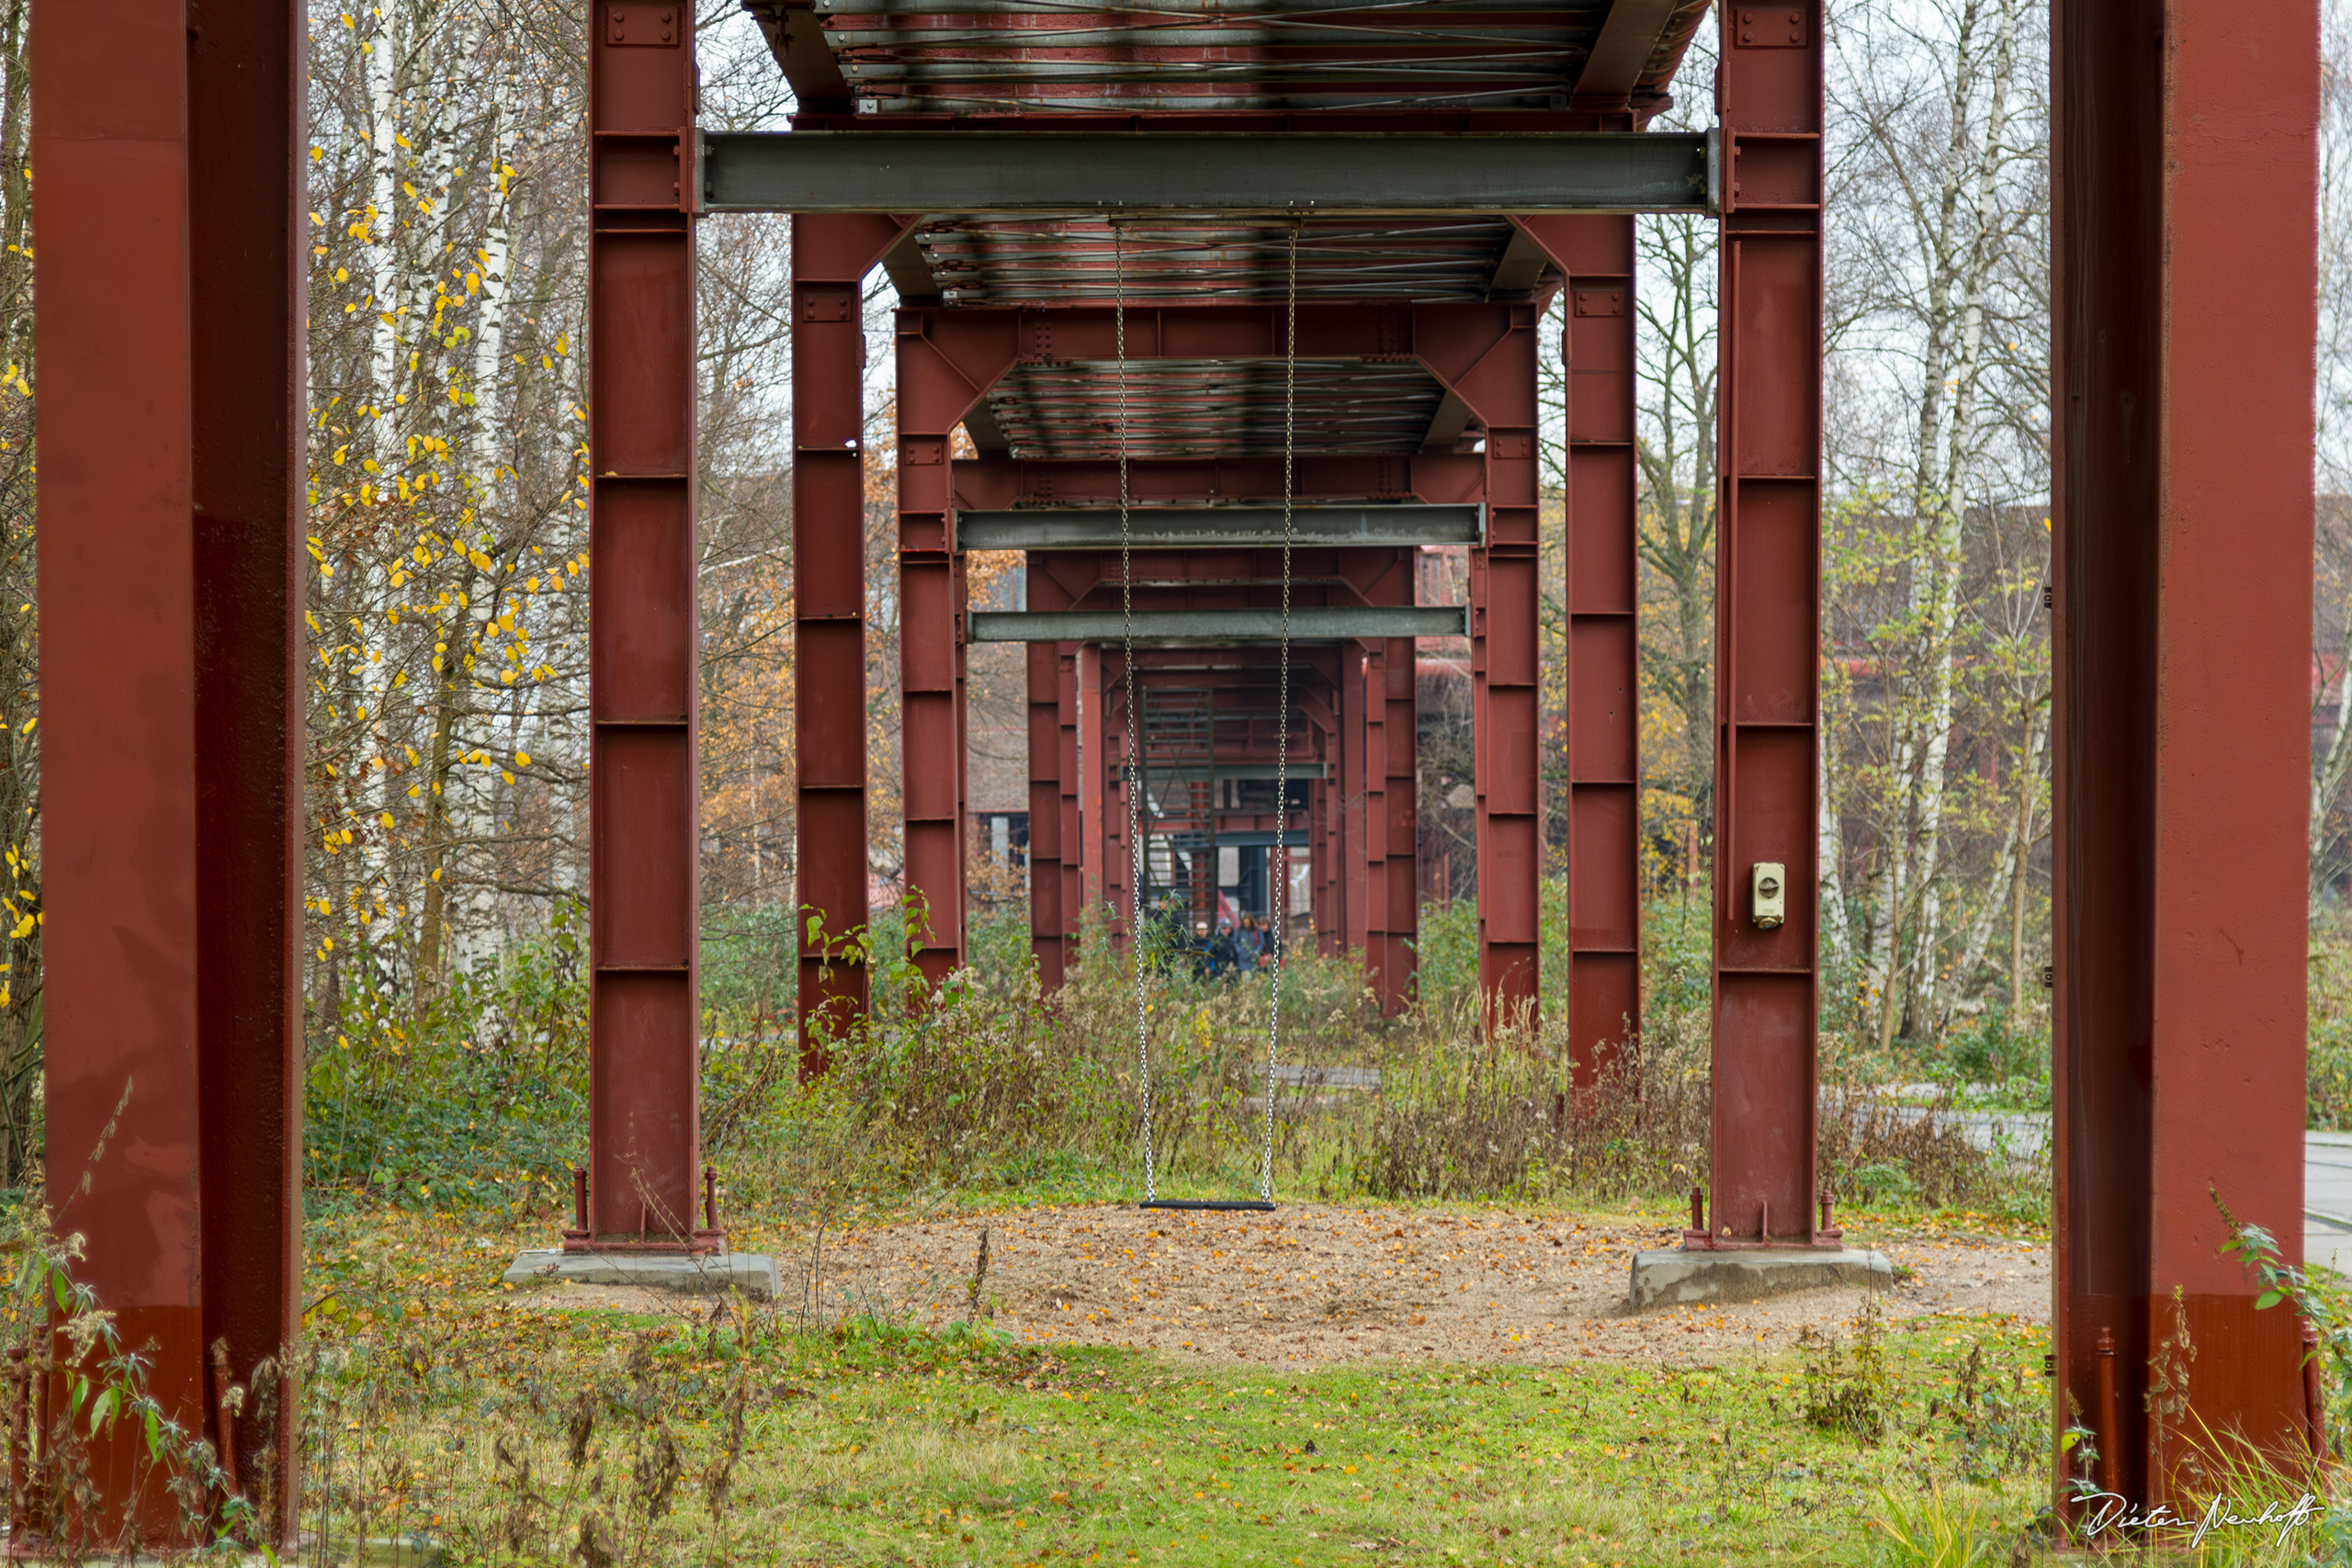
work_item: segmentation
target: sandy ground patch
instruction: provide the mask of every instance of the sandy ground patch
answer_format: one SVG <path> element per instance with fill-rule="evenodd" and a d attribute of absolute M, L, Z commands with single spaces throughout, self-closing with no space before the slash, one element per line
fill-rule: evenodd
<path fill-rule="evenodd" d="M 1029 1342 L 1148 1347 L 1181 1359 L 1299 1366 L 1385 1359 L 1555 1363 L 1577 1358 L 1702 1365 L 1744 1348 L 1785 1348 L 1804 1330 L 1847 1332 L 1861 1303 L 1859 1292 L 1839 1288 L 1721 1307 L 1677 1307 L 1630 1316 L 1623 1311 L 1633 1252 L 1678 1244 L 1679 1233 L 1608 1218 L 1300 1203 L 1266 1214 L 1149 1212 L 1116 1205 L 1036 1208 L 852 1230 L 826 1242 L 820 1285 L 829 1318 L 846 1311 L 899 1314 L 933 1327 L 967 1315 L 966 1294 L 984 1228 L 991 1256 L 985 1288 L 999 1326 Z M 2051 1279 L 2046 1248 L 1988 1239 L 1883 1242 L 1882 1249 L 1911 1272 L 1883 1303 L 1889 1319 L 1985 1312 L 2046 1323 Z M 685 1314 L 696 1307 L 639 1290 L 570 1286 L 542 1302 Z M 782 1259 L 787 1311 L 806 1300 L 812 1259 L 806 1253 Z"/>

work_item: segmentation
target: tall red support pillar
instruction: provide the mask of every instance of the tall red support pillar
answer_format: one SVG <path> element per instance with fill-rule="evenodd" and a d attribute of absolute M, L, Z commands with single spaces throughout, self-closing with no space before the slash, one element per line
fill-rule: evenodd
<path fill-rule="evenodd" d="M 1634 220 L 1629 216 L 1539 218 L 1521 220 L 1566 275 L 1563 346 L 1566 389 L 1566 563 L 1567 729 L 1568 1024 L 1574 1082 L 1589 1088 L 1638 1032 L 1640 1019 L 1640 832 L 1635 545 Z"/>
<path fill-rule="evenodd" d="M 1532 308 L 1515 307 L 1513 324 L 1495 346 L 1478 411 L 1487 421 L 1488 525 L 1486 542 L 1470 552 L 1471 639 L 1481 987 L 1489 1023 L 1533 1018 L 1538 1004 L 1540 843 L 1538 811 L 1539 533 L 1534 335 Z"/>
<path fill-rule="evenodd" d="M 1364 745 L 1363 809 L 1365 880 L 1364 914 L 1364 963 L 1368 983 L 1385 1011 L 1390 1010 L 1386 994 L 1387 922 L 1388 919 L 1386 859 L 1387 717 L 1385 663 L 1387 644 L 1378 642 L 1367 645 L 1362 670 Z"/>
<path fill-rule="evenodd" d="M 1065 974 L 1066 918 L 1064 911 L 1061 753 L 1060 646 L 1052 642 L 1025 644 L 1029 834 L 1027 866 L 1032 953 L 1037 965 L 1041 991 L 1059 989 Z M 1041 566 L 1028 571 L 1027 604 L 1031 610 L 1067 608 L 1068 595 Z"/>
<path fill-rule="evenodd" d="M 1077 691 L 1081 868 L 1081 893 L 1084 908 L 1100 910 L 1111 897 L 1111 863 L 1117 852 L 1111 838 L 1109 755 L 1111 730 L 1106 713 L 1105 655 L 1100 645 L 1078 645 L 1074 666 Z"/>
<path fill-rule="evenodd" d="M 589 1235 L 567 1238 L 567 1246 L 609 1247 L 622 1242 L 699 1250 L 717 1246 L 717 1235 L 699 1230 L 697 651 L 695 190 L 695 60 L 690 18 L 673 9 L 593 0 L 589 38 L 589 118 L 593 149 L 588 291 L 591 496 L 591 1124 Z"/>
<path fill-rule="evenodd" d="M 1821 343 L 1822 40 L 1820 0 L 1797 6 L 1722 9 L 1720 104 L 1727 175 L 1720 229 L 1720 385 L 1713 1151 L 1709 1231 L 1690 1236 L 1691 1246 L 1802 1245 L 1829 1238 L 1817 1233 L 1815 1179 L 1817 689 Z M 1775 864 L 1785 886 L 1786 922 L 1768 928 L 1753 919 L 1753 879 Z"/>
<path fill-rule="evenodd" d="M 966 960 L 967 770 L 964 564 L 955 547 L 951 455 L 953 433 L 973 405 L 1013 361 L 1013 319 L 1004 312 L 960 320 L 956 312 L 910 308 L 897 312 L 898 483 L 904 884 L 910 902 L 921 904 L 923 928 L 907 931 L 916 964 L 934 987 Z"/>
<path fill-rule="evenodd" d="M 1366 836 L 1368 795 L 1365 656 L 1360 644 L 1342 644 L 1340 661 L 1340 678 L 1335 693 L 1340 716 L 1340 776 L 1335 803 L 1340 852 L 1336 858 L 1339 898 L 1336 926 L 1339 952 L 1343 956 L 1366 947 L 1369 865 Z"/>
<path fill-rule="evenodd" d="M 2271 1231 L 2290 1262 L 2301 1257 L 2304 1083 L 2306 848 L 2313 500 L 2312 380 L 2318 6 L 2176 0 L 2159 11 L 2119 0 L 2058 0 L 2053 16 L 2055 647 L 2055 1409 L 2095 1411 L 2099 1336 L 2111 1332 L 2120 1432 L 2100 1431 L 2098 1448 L 2120 1460 L 2120 1489 L 2134 1502 L 2182 1501 L 2180 1464 L 2199 1431 L 2243 1435 L 2303 1473 L 2298 1323 L 2289 1308 L 2256 1311 L 2256 1283 L 2217 1248 L 2228 1236 L 2219 1205 Z M 2187 1411 L 2158 1434 L 2145 1414 L 2155 1348 L 2176 1331 L 2178 1314 L 2197 1351 L 2185 1367 Z M 2067 1506 L 2064 1455 L 2056 1458 L 2058 1506 Z"/>
<path fill-rule="evenodd" d="M 1079 704 L 1079 644 L 1057 644 L 1057 803 L 1061 852 L 1060 934 L 1065 978 L 1077 957 L 1082 914 L 1087 900 L 1083 859 L 1087 826 L 1082 810 L 1080 718 Z"/>
<path fill-rule="evenodd" d="M 963 962 L 965 847 L 960 578 L 954 557 L 948 481 L 952 423 L 910 416 L 910 410 L 940 401 L 938 389 L 919 384 L 936 370 L 932 361 L 907 353 L 910 319 L 923 312 L 900 311 L 899 462 L 898 466 L 902 797 L 904 818 L 904 879 L 910 910 L 919 900 L 925 929 L 907 932 L 918 966 L 934 987 Z"/>
<path fill-rule="evenodd" d="M 1378 679 L 1367 684 L 1367 700 L 1384 707 L 1379 755 L 1370 765 L 1382 778 L 1382 795 L 1371 831 L 1382 856 L 1378 894 L 1384 914 L 1372 955 L 1375 987 L 1384 1013 L 1402 1012 L 1413 998 L 1419 905 L 1416 647 L 1411 639 L 1387 639 L 1376 661 Z"/>
<path fill-rule="evenodd" d="M 207 1430 L 207 1348 L 225 1337 L 234 1379 L 284 1350 L 299 1325 L 301 1037 L 302 473 L 298 431 L 304 394 L 303 9 L 282 0 L 207 6 L 200 32 L 179 0 L 106 7 L 48 6 L 32 14 L 40 378 L 44 821 L 47 1171 L 57 1229 L 87 1238 L 79 1270 L 129 1348 L 150 1348 L 149 1391 L 175 1420 Z M 167 1542 L 181 1528 L 169 1476 L 148 1466 L 135 1422 L 119 1420 L 91 1444 L 92 1537 Z M 293 1422 L 266 1447 L 248 1414 L 238 1431 L 243 1483 L 274 1472 L 276 1536 L 289 1537 L 296 1486 Z"/>
<path fill-rule="evenodd" d="M 888 220 L 862 216 L 798 216 L 792 220 L 793 522 L 795 616 L 796 860 L 800 921 L 798 994 L 803 1078 L 827 1070 L 826 1039 L 865 1016 L 870 986 L 862 953 L 850 936 L 869 919 L 863 414 L 863 277 L 899 231 Z M 812 940 L 806 919 L 821 917 L 821 934 Z"/>

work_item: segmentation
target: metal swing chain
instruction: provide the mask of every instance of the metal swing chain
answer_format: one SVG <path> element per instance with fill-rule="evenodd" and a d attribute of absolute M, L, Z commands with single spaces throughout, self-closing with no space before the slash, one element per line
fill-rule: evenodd
<path fill-rule="evenodd" d="M 1123 235 L 1113 222 L 1117 392 L 1116 399 L 1118 497 L 1121 542 L 1123 644 L 1123 677 L 1126 685 L 1127 731 L 1127 808 L 1131 881 L 1130 955 L 1134 972 L 1146 1203 L 1156 1201 L 1152 1086 L 1144 968 L 1144 875 L 1146 861 L 1140 829 L 1140 797 L 1145 785 L 1132 628 L 1129 452 L 1127 423 L 1127 374 L 1125 310 Z"/>
<path fill-rule="evenodd" d="M 1287 745 L 1290 724 L 1290 621 L 1294 532 L 1293 500 L 1295 440 L 1295 424 L 1298 227 L 1294 225 L 1289 233 L 1285 345 L 1285 384 L 1283 507 L 1283 535 L 1281 580 L 1282 620 L 1278 708 L 1278 746 L 1274 869 L 1272 906 L 1275 915 L 1275 945 L 1269 1004 L 1263 1149 L 1259 1190 L 1262 1201 L 1272 1202 L 1275 1120 L 1275 1075 L 1278 1060 L 1281 982 L 1288 927 L 1287 889 L 1291 866 L 1287 836 Z"/>

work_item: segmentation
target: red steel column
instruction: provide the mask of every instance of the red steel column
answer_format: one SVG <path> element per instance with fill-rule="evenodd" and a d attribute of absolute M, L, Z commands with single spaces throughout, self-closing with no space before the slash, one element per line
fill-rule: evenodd
<path fill-rule="evenodd" d="M 207 1425 L 206 1348 L 227 1337 L 234 1377 L 286 1347 L 299 1311 L 301 660 L 298 419 L 303 396 L 302 10 L 281 0 L 211 6 L 195 35 L 182 3 L 50 7 L 32 17 L 35 171 L 43 190 L 37 250 L 41 427 L 40 570 L 43 610 L 46 1123 L 55 1225 L 88 1238 L 79 1277 L 95 1290 L 127 1347 L 150 1350 L 149 1389 L 168 1415 L 198 1430 Z M 176 1538 L 180 1511 L 129 1420 L 119 1420 L 91 1444 L 95 1540 Z M 246 1421 L 239 1470 L 248 1484 L 274 1470 L 280 1536 L 288 1530 L 294 1486 L 292 1422 L 267 1450 Z"/>
<path fill-rule="evenodd" d="M 898 311 L 896 346 L 899 457 L 898 478 L 904 882 L 909 897 L 922 901 L 926 929 L 909 932 L 910 944 L 921 940 L 915 961 L 930 984 L 940 984 L 966 958 L 967 802 L 965 572 L 954 541 L 950 439 L 959 422 L 1014 359 L 1014 318 L 1007 312 L 960 313 L 912 308 Z"/>
<path fill-rule="evenodd" d="M 1340 949 L 1340 940 L 1334 919 L 1337 879 L 1332 870 L 1338 845 L 1332 817 L 1334 781 L 1327 777 L 1311 783 L 1309 796 L 1311 810 L 1309 842 L 1310 883 L 1314 891 L 1310 911 L 1317 952 L 1323 956 L 1335 956 Z"/>
<path fill-rule="evenodd" d="M 865 616 L 862 282 L 874 259 L 897 233 L 897 224 L 871 217 L 798 216 L 792 220 L 793 522 L 795 616 L 796 860 L 800 925 L 798 992 L 803 1079 L 823 1073 L 830 1063 L 821 1041 L 865 1015 L 870 980 L 855 943 L 838 940 L 868 923 Z M 805 921 L 821 915 L 825 938 L 811 942 Z"/>
<path fill-rule="evenodd" d="M 1122 653 L 1104 648 L 1098 651 L 1102 678 L 1101 716 L 1096 728 L 1102 738 L 1102 762 L 1097 772 L 1102 796 L 1100 841 L 1102 847 L 1102 897 L 1108 907 L 1107 928 L 1115 951 L 1125 952 L 1133 917 L 1133 846 L 1128 833 L 1129 791 L 1137 786 L 1134 776 L 1134 738 L 1128 729 L 1126 680 L 1130 677 Z M 1139 811 L 1137 818 L 1148 843 L 1149 824 Z"/>
<path fill-rule="evenodd" d="M 1376 959 L 1375 981 L 1384 1013 L 1402 1012 L 1414 996 L 1419 905 L 1416 645 L 1412 639 L 1387 639 L 1381 660 L 1382 682 L 1367 694 L 1385 707 L 1382 764 L 1385 772 L 1381 816 L 1372 829 L 1384 852 L 1385 921 Z"/>
<path fill-rule="evenodd" d="M 1025 644 L 1029 823 L 1028 881 L 1032 952 L 1037 964 L 1041 992 L 1058 990 L 1065 973 L 1061 805 L 1063 786 L 1061 770 L 1060 646 L 1053 643 Z M 1031 610 L 1067 608 L 1068 595 L 1041 566 L 1028 570 L 1027 604 Z"/>
<path fill-rule="evenodd" d="M 1366 946 L 1368 873 L 1367 846 L 1367 733 L 1363 649 L 1351 641 L 1340 646 L 1337 699 L 1340 705 L 1340 775 L 1335 815 L 1340 848 L 1336 867 L 1340 902 L 1336 911 L 1339 952 L 1343 957 Z"/>
<path fill-rule="evenodd" d="M 1110 838 L 1108 774 L 1111 729 L 1105 713 L 1104 650 L 1097 644 L 1078 644 L 1073 666 L 1077 685 L 1079 765 L 1082 908 L 1099 911 L 1110 897 L 1110 863 L 1116 853 Z"/>
<path fill-rule="evenodd" d="M 2305 884 L 2313 501 L 2311 467 L 2319 7 L 2176 0 L 2159 13 L 2119 0 L 2060 0 L 2053 12 L 2055 680 L 2055 1409 L 2071 1394 L 2095 1413 L 2098 1336 L 2112 1333 L 2120 1432 L 2099 1436 L 2133 1502 L 2182 1501 L 2183 1432 L 2241 1433 L 2302 1473 L 2300 1343 L 2291 1309 L 2256 1310 L 2256 1282 L 2217 1249 L 2228 1233 L 2218 1205 L 2270 1231 L 2289 1262 L 2301 1258 L 2305 1003 Z M 2188 1412 L 2160 1439 L 2144 1415 L 2153 1361 L 2179 1314 L 2197 1352 L 2186 1365 Z M 2052 1461 L 2062 1509 L 2067 1459 Z"/>
<path fill-rule="evenodd" d="M 1817 689 L 1821 341 L 1822 39 L 1820 0 L 1796 6 L 1722 10 L 1720 97 L 1727 185 L 1720 239 L 1720 390 L 1713 1083 L 1711 1228 L 1694 1245 L 1802 1245 L 1817 1239 L 1815 1175 Z M 1786 923 L 1766 930 L 1752 919 L 1751 876 L 1767 862 L 1785 868 Z"/>
<path fill-rule="evenodd" d="M 907 341 L 920 337 L 923 310 L 899 311 L 899 545 L 904 882 L 910 906 L 919 896 L 926 923 L 914 958 L 934 987 L 964 961 L 963 887 L 966 833 L 962 780 L 963 734 L 961 608 L 949 497 L 949 451 L 953 420 L 937 429 L 919 411 L 946 403 L 947 389 L 925 382 L 940 375 L 936 360 L 907 352 Z"/>
<path fill-rule="evenodd" d="M 1566 670 L 1568 747 L 1569 1039 L 1576 1083 L 1589 1087 L 1640 1025 L 1640 834 L 1635 552 L 1634 220 L 1628 216 L 1537 219 L 1525 223 L 1566 275 L 1563 348 L 1566 376 Z"/>
<path fill-rule="evenodd" d="M 191 283 L 193 482 L 197 566 L 198 1035 L 201 1082 L 205 1344 L 227 1340 L 231 1381 L 249 1386 L 257 1362 L 284 1353 L 300 1328 L 303 1029 L 304 532 L 302 426 L 307 390 L 306 15 L 291 0 L 205 6 L 201 28 L 188 39 Z M 278 1420 L 271 1448 L 249 1400 L 234 1431 L 242 1486 L 277 1499 L 268 1530 L 290 1541 L 299 1498 L 297 1423 Z M 43 704 L 51 726 L 46 765 L 54 768 L 56 703 Z M 54 820 L 59 780 L 51 771 L 43 806 Z M 50 457 L 51 404 L 43 403 L 43 457 Z M 43 509 L 49 518 L 79 516 L 71 505 Z"/>
<path fill-rule="evenodd" d="M 1083 852 L 1087 825 L 1081 808 L 1081 757 L 1079 702 L 1079 644 L 1057 644 L 1057 802 L 1059 840 L 1062 857 L 1059 867 L 1061 923 L 1057 931 L 1062 946 L 1064 976 L 1077 956 L 1082 913 L 1086 904 Z"/>
<path fill-rule="evenodd" d="M 1363 660 L 1362 684 L 1364 742 L 1363 824 L 1364 878 L 1364 964 L 1368 982 L 1386 1011 L 1385 961 L 1387 956 L 1386 786 L 1388 782 L 1385 685 L 1386 642 L 1368 644 Z"/>
<path fill-rule="evenodd" d="M 698 879 L 695 238 L 691 211 L 695 77 L 690 12 L 594 0 L 589 38 L 592 218 L 589 259 L 591 519 L 592 920 L 590 1235 L 569 1245 L 607 1247 L 623 1238 L 703 1249 L 718 1238 L 698 1230 Z"/>
<path fill-rule="evenodd" d="M 1478 411 L 1487 419 L 1487 542 L 1470 552 L 1480 979 L 1489 1022 L 1534 1016 L 1537 1006 L 1540 839 L 1538 816 L 1539 597 L 1535 362 L 1532 319 L 1522 330 L 1513 330 L 1493 352 L 1503 360 Z"/>

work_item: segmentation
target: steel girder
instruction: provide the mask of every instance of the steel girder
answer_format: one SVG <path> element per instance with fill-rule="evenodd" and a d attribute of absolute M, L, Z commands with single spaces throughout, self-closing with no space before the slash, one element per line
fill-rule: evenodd
<path fill-rule="evenodd" d="M 1721 337 L 1718 530 L 1713 1160 L 1707 1224 L 1688 1235 L 1692 1247 L 1830 1245 L 1838 1238 L 1819 1223 L 1815 1176 L 1819 530 L 1820 526 L 1823 49 L 1820 6 L 1771 11 L 1770 27 L 1743 25 L 1736 8 L 1723 13 L 1721 115 L 1739 174 L 1728 185 L 1720 236 Z M 1749 891 L 1759 868 L 1775 865 L 1787 887 L 1784 921 L 1758 920 Z"/>
<path fill-rule="evenodd" d="M 45 1164 L 56 1226 L 87 1239 L 75 1279 L 94 1292 L 125 1348 L 147 1356 L 144 1393 L 188 1433 L 232 1432 L 239 1485 L 267 1480 L 277 1507 L 262 1529 L 292 1539 L 298 1424 L 283 1419 L 265 1445 L 252 1404 L 233 1417 L 208 1352 L 226 1340 L 228 1382 L 250 1384 L 257 1362 L 285 1358 L 300 1330 L 303 911 L 304 278 L 303 8 L 286 0 L 223 0 L 195 30 L 184 2 L 41 7 L 30 15 L 33 172 L 41 190 L 36 256 L 40 412 Z M 119 1419 L 88 1438 L 89 1508 L 18 1492 L 19 1523 L 81 1531 L 84 1548 L 194 1545 L 171 1468 L 151 1462 L 136 1420 Z M 71 1351 L 61 1337 L 43 1407 L 62 1411 Z"/>
<path fill-rule="evenodd" d="M 1621 1055 L 1630 1062 L 1642 1014 L 1640 974 L 1640 793 L 1636 554 L 1634 231 L 1628 218 L 1530 219 L 1526 228 L 1563 274 L 1567 471 L 1565 477 L 1566 728 L 1565 806 L 1568 893 L 1568 1032 L 1575 1084 L 1588 1090 Z"/>
<path fill-rule="evenodd" d="M 822 1073 L 830 1063 L 825 1040 L 865 1012 L 869 981 L 862 951 L 851 936 L 868 923 L 865 514 L 862 382 L 865 363 L 862 281 L 899 233 L 889 220 L 853 215 L 794 219 L 792 251 L 793 496 L 797 908 L 817 919 L 817 928 L 800 921 L 798 994 L 803 1077 Z"/>
<path fill-rule="evenodd" d="M 956 524 L 958 547 L 967 550 L 1023 549 L 1028 551 L 1116 549 L 1125 542 L 1146 551 L 1281 547 L 1287 537 L 1297 547 L 1468 545 L 1483 537 L 1483 508 L 1476 505 L 1435 506 L 1410 502 L 1371 505 L 1295 504 L 1292 508 L 1249 504 L 1131 506 L 1124 520 L 1116 507 L 1036 507 L 1001 511 L 959 510 Z"/>
<path fill-rule="evenodd" d="M 1293 130 L 1281 133 L 1060 130 L 818 130 L 709 135 L 700 141 L 700 187 L 706 210 L 991 215 L 1193 213 L 1395 217 L 1713 210 L 1719 179 L 1713 133 L 1331 133 Z"/>
<path fill-rule="evenodd" d="M 565 1237 L 567 1247 L 712 1250 L 722 1238 L 701 1224 L 699 1117 L 699 861 L 695 243 L 690 186 L 679 153 L 693 145 L 695 69 L 690 29 L 625 25 L 624 8 L 607 5 L 589 37 L 589 119 L 594 148 L 588 289 L 592 553 L 598 566 L 591 586 L 591 1133 L 588 1226 Z"/>
<path fill-rule="evenodd" d="M 2055 1258 L 2053 1418 L 2090 1426 L 2107 1469 L 2093 1479 L 2140 1506 L 2187 1503 L 2198 1447 L 2244 1440 L 2298 1477 L 2318 1456 L 2322 1412 L 2305 1404 L 2301 1326 L 2290 1307 L 2258 1310 L 2260 1281 L 2222 1249 L 2233 1220 L 2268 1230 L 2285 1263 L 2301 1258 L 2312 612 L 2315 129 L 2320 104 L 2318 6 L 2177 0 L 2154 36 L 2144 9 L 2115 0 L 2059 0 L 2053 12 L 2054 361 L 2053 739 Z M 2062 1452 L 2053 1462 L 2053 1501 L 2063 1515 L 2079 1506 Z M 2185 1334 L 2195 1354 L 2170 1359 L 2161 1347 Z"/>

